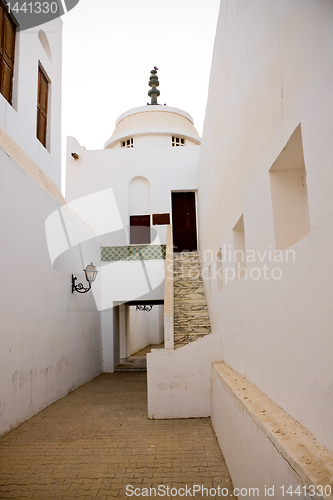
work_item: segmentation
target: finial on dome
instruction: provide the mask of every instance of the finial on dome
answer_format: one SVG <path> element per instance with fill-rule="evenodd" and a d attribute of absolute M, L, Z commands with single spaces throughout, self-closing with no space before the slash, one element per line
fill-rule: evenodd
<path fill-rule="evenodd" d="M 151 105 L 158 105 L 157 98 L 160 94 L 160 91 L 156 88 L 160 85 L 159 84 L 157 73 L 158 68 L 155 66 L 153 70 L 151 70 L 150 80 L 149 81 L 149 85 L 151 88 L 148 93 L 149 97 L 151 97 Z"/>

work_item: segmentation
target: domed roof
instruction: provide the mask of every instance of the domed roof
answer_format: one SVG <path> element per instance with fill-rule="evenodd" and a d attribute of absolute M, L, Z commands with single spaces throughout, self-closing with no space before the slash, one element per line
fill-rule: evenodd
<path fill-rule="evenodd" d="M 129 137 L 156 135 L 161 135 L 180 136 L 190 140 L 197 144 L 201 144 L 200 136 L 194 126 L 193 118 L 186 112 L 177 108 L 159 105 L 147 105 L 140 107 L 134 108 L 124 113 L 117 119 L 115 129 L 111 137 L 106 143 L 104 148 L 111 148 L 117 142 Z"/>

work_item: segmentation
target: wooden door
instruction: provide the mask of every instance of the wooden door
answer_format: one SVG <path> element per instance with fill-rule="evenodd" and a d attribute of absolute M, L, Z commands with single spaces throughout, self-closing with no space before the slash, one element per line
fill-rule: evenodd
<path fill-rule="evenodd" d="M 196 216 L 195 197 L 195 192 L 182 192 L 180 193 L 172 193 L 172 210 L 173 238 L 174 250 L 175 252 L 188 251 L 193 251 L 197 250 Z"/>

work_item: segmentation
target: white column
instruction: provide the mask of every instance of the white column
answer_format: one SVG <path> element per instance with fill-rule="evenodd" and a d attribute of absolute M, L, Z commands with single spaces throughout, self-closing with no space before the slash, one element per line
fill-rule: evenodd
<path fill-rule="evenodd" d="M 113 326 L 113 308 L 101 311 L 102 337 L 103 361 L 103 372 L 108 373 L 114 372 L 114 357 Z"/>
<path fill-rule="evenodd" d="M 120 354 L 120 358 L 123 359 L 127 357 L 127 351 L 126 330 L 126 306 L 123 304 L 119 306 L 119 326 Z"/>

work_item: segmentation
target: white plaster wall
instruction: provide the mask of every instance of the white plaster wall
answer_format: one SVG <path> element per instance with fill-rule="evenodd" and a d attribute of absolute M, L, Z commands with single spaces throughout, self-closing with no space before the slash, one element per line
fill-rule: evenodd
<path fill-rule="evenodd" d="M 137 260 L 135 261 L 128 261 L 106 262 L 101 266 L 99 276 L 98 274 L 100 288 L 93 287 L 93 292 L 97 308 L 101 311 L 113 307 L 113 302 L 124 303 L 138 299 L 147 300 L 162 300 L 164 295 L 165 260 L 155 260 L 141 261 Z"/>
<path fill-rule="evenodd" d="M 0 237 L 2 244 L 2 286 L 0 290 L 1 315 L 0 384 L 0 435 L 8 431 L 66 394 L 99 374 L 102 369 L 101 324 L 92 294 L 81 295 L 71 292 L 71 273 L 61 273 L 53 270 L 47 247 L 45 233 L 45 222 L 50 213 L 59 208 L 59 204 L 1 149 L 0 154 L 0 202 L 2 217 L 0 224 Z"/>
<path fill-rule="evenodd" d="M 127 245 L 129 241 L 129 186 L 132 179 L 138 176 L 144 177 L 149 181 L 150 189 L 150 213 L 171 213 L 171 191 L 196 190 L 197 186 L 197 169 L 200 147 L 177 147 L 163 148 L 117 149 L 93 151 L 80 150 L 80 159 L 74 160 L 71 156 L 72 149 L 79 151 L 76 139 L 70 138 L 68 143 L 67 156 L 66 199 L 69 202 L 93 193 L 98 193 L 112 187 L 118 209 L 124 229 L 123 237 L 115 232 L 99 236 L 98 241 L 104 246 Z M 166 244 L 166 226 L 151 226 L 152 232 L 152 241 L 158 236 L 160 244 Z M 91 220 L 91 210 L 81 206 L 80 214 L 84 220 Z M 102 218 L 106 215 L 97 213 L 95 218 Z"/>
<path fill-rule="evenodd" d="M 62 43 L 62 20 L 59 18 L 44 25 L 17 33 L 16 42 L 16 50 L 14 66 L 13 97 L 12 107 L 1 94 L 0 97 L 0 128 L 12 137 L 38 167 L 60 188 L 61 171 L 59 166 L 61 161 L 61 82 L 62 69 L 61 65 Z M 47 148 L 42 145 L 36 137 L 37 101 L 38 69 L 39 61 L 50 79 L 48 119 Z M 38 35 L 40 30 L 44 31 L 50 46 L 51 59 L 45 50 Z"/>
<path fill-rule="evenodd" d="M 147 356 L 148 404 L 148 416 L 152 419 L 175 418 L 208 417 L 211 413 L 211 363 L 221 359 L 221 340 L 219 335 L 210 334 L 177 350 L 161 349 L 152 350 Z"/>
<path fill-rule="evenodd" d="M 212 279 L 206 290 L 212 330 L 221 336 L 223 358 L 228 364 L 260 389 L 311 432 L 321 444 L 333 450 L 333 432 L 331 416 L 333 412 L 332 329 L 333 322 L 332 301 L 333 263 L 332 259 L 333 217 L 332 195 L 333 185 L 332 159 L 333 155 L 333 104 L 331 63 L 333 56 L 333 4 L 324 0 L 255 0 L 249 3 L 238 0 L 227 0 L 221 3 L 201 152 L 199 183 L 199 216 L 201 252 L 211 251 L 214 256 L 221 247 L 233 248 L 233 226 L 243 214 L 246 248 L 261 252 L 275 250 L 275 242 L 269 170 L 296 128 L 301 123 L 311 230 L 309 234 L 282 253 L 283 263 L 270 262 L 267 257 L 261 262 L 247 264 L 248 270 L 266 264 L 269 268 L 269 278 L 231 280 L 219 287 L 217 279 Z M 282 279 L 273 280 L 270 273 L 275 266 L 282 269 Z M 289 249 L 295 250 L 295 263 L 291 257 L 286 263 Z M 233 263 L 223 262 L 224 277 Z"/>

